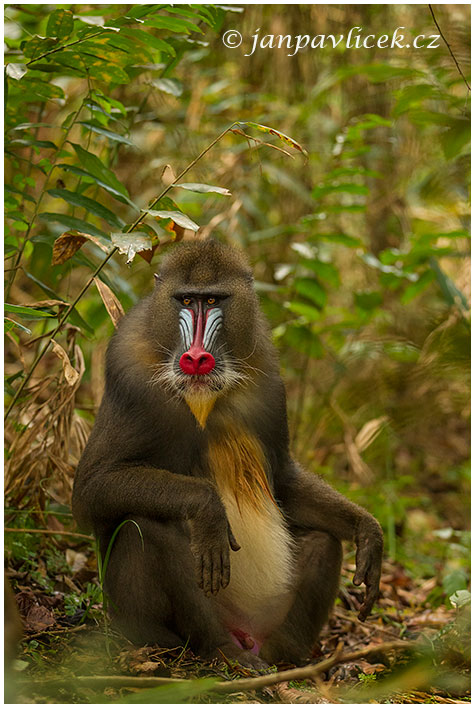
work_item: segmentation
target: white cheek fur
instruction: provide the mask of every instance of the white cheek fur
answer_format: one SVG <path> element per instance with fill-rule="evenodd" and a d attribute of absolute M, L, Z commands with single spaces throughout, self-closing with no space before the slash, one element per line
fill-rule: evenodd
<path fill-rule="evenodd" d="M 213 308 L 208 311 L 203 339 L 203 345 L 206 351 L 210 351 L 214 346 L 223 321 L 223 316 L 221 310 L 218 308 Z"/>
<path fill-rule="evenodd" d="M 193 339 L 193 316 L 190 310 L 186 309 L 181 309 L 179 315 L 179 325 L 182 338 L 183 344 L 187 351 L 192 345 Z"/>

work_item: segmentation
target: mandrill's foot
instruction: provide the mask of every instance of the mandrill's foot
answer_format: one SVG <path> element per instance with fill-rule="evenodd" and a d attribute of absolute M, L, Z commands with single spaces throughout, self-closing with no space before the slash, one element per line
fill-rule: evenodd
<path fill-rule="evenodd" d="M 268 664 L 258 656 L 252 653 L 248 650 L 242 649 L 231 642 L 220 646 L 211 655 L 212 659 L 227 660 L 231 662 L 235 662 L 245 667 L 257 670 L 264 670 L 269 668 Z"/>

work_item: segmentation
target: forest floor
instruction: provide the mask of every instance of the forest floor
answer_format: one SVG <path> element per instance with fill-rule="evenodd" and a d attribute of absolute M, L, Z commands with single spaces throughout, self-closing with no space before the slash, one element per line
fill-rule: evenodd
<path fill-rule="evenodd" d="M 353 567 L 345 561 L 341 590 L 331 618 L 315 647 L 306 669 L 290 672 L 292 665 L 279 665 L 269 671 L 288 673 L 273 679 L 271 684 L 254 688 L 257 673 L 224 661 L 204 662 L 185 647 L 166 651 L 156 647 L 137 648 L 110 629 L 106 632 L 94 550 L 88 539 L 25 532 L 7 533 L 7 576 L 13 589 L 22 620 L 22 638 L 7 687 L 7 701 L 18 703 L 229 703 L 443 703 L 469 703 L 469 606 L 453 608 L 446 603 L 436 602 L 438 585 L 435 578 L 418 581 L 412 579 L 400 564 L 384 562 L 380 599 L 370 618 L 364 623 L 357 620 L 357 611 L 364 591 L 351 585 Z M 229 684 L 216 689 L 216 684 L 238 679 L 242 682 Z M 312 667 L 323 661 L 322 671 L 315 675 Z"/>

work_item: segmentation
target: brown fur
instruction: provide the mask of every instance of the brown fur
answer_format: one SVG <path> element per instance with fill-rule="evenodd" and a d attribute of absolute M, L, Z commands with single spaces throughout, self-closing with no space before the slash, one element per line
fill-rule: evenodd
<path fill-rule="evenodd" d="M 367 595 L 359 617 L 365 619 L 377 597 L 382 551 L 382 531 L 374 518 L 317 478 L 301 469 L 290 455 L 284 390 L 268 327 L 260 311 L 248 264 L 240 252 L 210 240 L 179 245 L 165 258 L 154 291 L 123 318 L 108 348 L 105 393 L 96 422 L 77 470 L 73 494 L 73 512 L 79 523 L 98 537 L 103 558 L 116 528 L 124 519 L 134 519 L 141 528 L 141 536 L 134 525 L 124 525 L 114 540 L 105 582 L 117 623 L 136 643 L 154 642 L 166 647 L 188 642 L 194 651 L 208 656 L 226 656 L 257 668 L 280 660 L 298 662 L 306 657 L 330 611 L 338 588 L 343 539 L 357 544 L 356 583 L 366 582 Z M 182 353 L 178 322 L 180 299 L 186 293 L 198 298 L 221 296 L 223 323 L 213 356 L 217 366 L 204 382 L 204 396 L 180 371 L 178 361 Z M 249 634 L 263 645 L 260 658 L 234 645 L 229 634 L 235 630 Z"/>

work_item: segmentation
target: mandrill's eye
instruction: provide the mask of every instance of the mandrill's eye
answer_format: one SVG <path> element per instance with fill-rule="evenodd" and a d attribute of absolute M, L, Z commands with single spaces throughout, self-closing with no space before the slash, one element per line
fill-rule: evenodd
<path fill-rule="evenodd" d="M 183 305 L 187 306 L 191 305 L 191 298 L 187 297 L 183 297 L 182 300 Z"/>
<path fill-rule="evenodd" d="M 210 305 L 214 305 L 216 303 L 216 299 L 213 297 L 209 297 L 207 300 L 207 304 Z"/>

